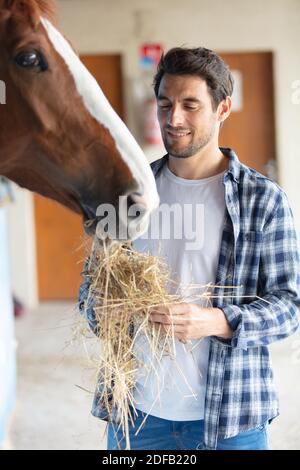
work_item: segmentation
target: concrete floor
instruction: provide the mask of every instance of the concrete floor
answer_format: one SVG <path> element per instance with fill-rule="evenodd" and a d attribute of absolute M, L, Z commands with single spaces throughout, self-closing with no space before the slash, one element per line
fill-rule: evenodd
<path fill-rule="evenodd" d="M 92 395 L 77 386 L 93 391 L 93 383 L 91 371 L 87 367 L 85 354 L 81 345 L 68 345 L 72 335 L 71 328 L 74 323 L 74 305 L 69 303 L 51 303 L 40 306 L 37 310 L 29 312 L 24 316 L 16 320 L 16 333 L 18 344 L 18 382 L 17 405 L 11 421 L 10 436 L 10 446 L 15 449 L 59 449 L 106 449 L 105 433 L 105 424 L 90 415 Z M 300 332 L 292 337 L 272 346 L 273 365 L 281 402 L 281 416 L 275 420 L 270 429 L 270 440 L 272 449 L 300 449 Z"/>
<path fill-rule="evenodd" d="M 93 384 L 91 378 L 91 373 L 87 368 L 86 357 L 80 345 L 69 345 L 72 335 L 72 325 L 74 325 L 74 304 L 50 303 L 41 305 L 39 309 L 29 312 L 24 316 L 16 320 L 16 333 L 18 345 L 18 371 L 17 404 L 11 425 L 10 436 L 11 445 L 15 449 L 105 449 L 105 439 L 103 441 L 104 423 L 90 415 L 92 395 L 77 386 L 93 391 Z"/>

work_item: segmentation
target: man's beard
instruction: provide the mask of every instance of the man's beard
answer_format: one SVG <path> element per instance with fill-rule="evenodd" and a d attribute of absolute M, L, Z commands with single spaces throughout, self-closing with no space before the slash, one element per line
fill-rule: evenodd
<path fill-rule="evenodd" d="M 215 126 L 212 124 L 209 130 L 196 141 L 198 142 L 192 142 L 185 147 L 176 149 L 176 144 L 172 144 L 168 142 L 168 137 L 166 131 L 162 134 L 164 145 L 168 153 L 169 154 L 176 158 L 188 158 L 193 156 L 203 149 L 211 140 L 214 134 L 215 130 Z M 179 128 L 175 130 L 180 130 Z"/>

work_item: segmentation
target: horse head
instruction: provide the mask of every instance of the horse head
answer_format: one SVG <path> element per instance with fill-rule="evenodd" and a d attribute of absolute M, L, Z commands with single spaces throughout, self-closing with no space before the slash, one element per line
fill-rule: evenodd
<path fill-rule="evenodd" d="M 0 80 L 5 84 L 6 104 L 0 106 L 0 173 L 23 187 L 55 200 L 83 215 L 85 221 L 93 221 L 91 231 L 95 230 L 97 220 L 96 211 L 101 204 L 111 204 L 118 209 L 119 196 L 126 196 L 130 204 L 137 204 L 140 210 L 130 223 L 141 223 L 141 216 L 145 227 L 151 211 L 159 205 L 155 181 L 145 156 L 125 125 L 110 105 L 96 81 L 84 66 L 70 44 L 54 25 L 51 12 L 53 4 L 48 0 L 0 0 Z"/>

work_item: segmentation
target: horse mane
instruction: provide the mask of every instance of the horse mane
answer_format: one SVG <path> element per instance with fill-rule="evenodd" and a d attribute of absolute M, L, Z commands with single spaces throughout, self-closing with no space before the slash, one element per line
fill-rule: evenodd
<path fill-rule="evenodd" d="M 4 9 L 12 11 L 29 15 L 29 18 L 34 22 L 34 18 L 43 16 L 51 21 L 55 21 L 56 11 L 54 0 L 0 0 L 0 10 Z"/>

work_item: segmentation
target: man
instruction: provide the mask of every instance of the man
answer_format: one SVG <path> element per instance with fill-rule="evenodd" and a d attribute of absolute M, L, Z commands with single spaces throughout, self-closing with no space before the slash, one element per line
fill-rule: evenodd
<path fill-rule="evenodd" d="M 230 113 L 233 82 L 229 69 L 218 55 L 205 48 L 174 48 L 161 58 L 154 83 L 158 107 L 158 117 L 165 146 L 168 154 L 152 164 L 162 205 L 181 204 L 184 210 L 187 206 L 202 208 L 201 217 L 197 222 L 196 233 L 201 231 L 200 243 L 192 244 L 186 237 L 155 240 L 143 237 L 135 242 L 135 248 L 155 254 L 159 251 L 165 257 L 174 276 L 181 286 L 214 284 L 212 306 L 197 301 L 171 305 L 168 309 L 160 307 L 152 311 L 151 320 L 167 329 L 172 325 L 176 339 L 176 358 L 163 357 L 154 375 L 142 367 L 138 374 L 134 397 L 138 415 L 134 425 L 130 427 L 131 449 L 268 449 L 267 426 L 278 414 L 278 401 L 272 378 L 268 349 L 270 343 L 291 335 L 298 328 L 299 286 L 299 257 L 292 215 L 285 194 L 275 183 L 239 162 L 233 150 L 218 147 L 220 127 Z M 115 422 L 109 424 L 108 449 L 124 448 L 124 439 Z M 106 414 L 96 392 L 93 414 L 104 419 Z M 147 345 L 140 343 L 140 350 L 146 366 L 150 354 Z M 86 298 L 87 279 L 81 289 L 81 309 Z M 94 328 L 92 304 L 87 308 L 87 317 Z M 178 225 L 184 222 L 172 219 L 170 232 L 174 234 Z M 190 211 L 188 223 L 193 225 L 195 212 Z M 134 435 L 147 414 L 147 419 L 137 435 Z"/>

